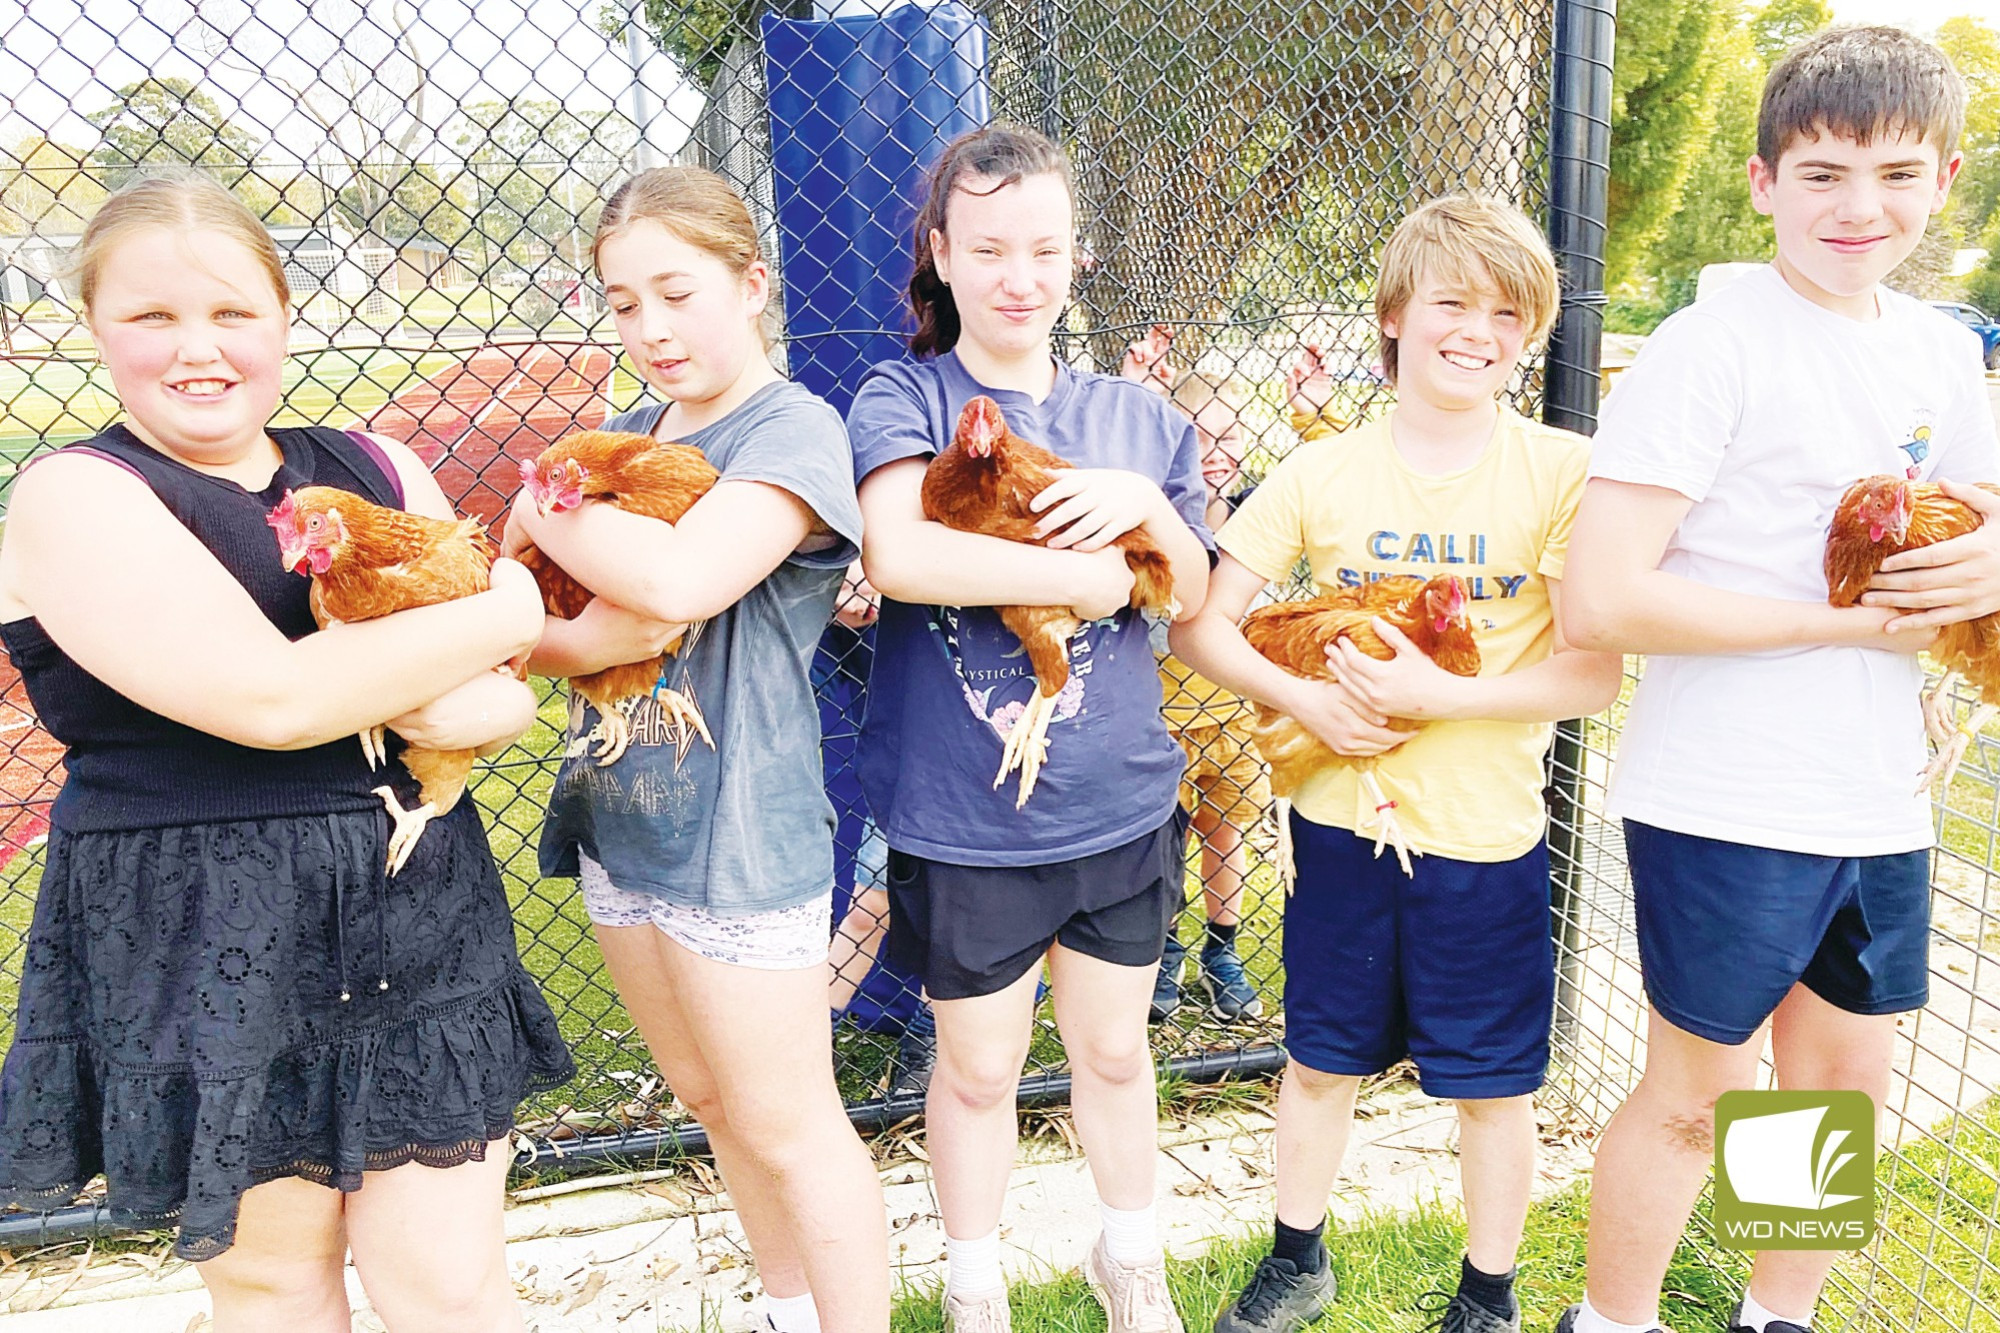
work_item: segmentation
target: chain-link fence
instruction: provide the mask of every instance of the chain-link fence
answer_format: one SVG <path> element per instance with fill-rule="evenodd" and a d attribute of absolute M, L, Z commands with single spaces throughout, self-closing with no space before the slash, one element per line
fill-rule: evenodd
<path fill-rule="evenodd" d="M 1113 370 L 1155 323 L 1172 333 L 1165 364 L 1218 382 L 1245 439 L 1245 484 L 1296 445 L 1298 421 L 1364 419 L 1386 407 L 1370 312 L 1373 264 L 1390 227 L 1412 204 L 1448 188 L 1482 187 L 1550 217 L 1571 285 L 1563 337 L 1545 364 L 1565 425 L 1586 422 L 1593 400 L 1607 51 L 1559 70 L 1560 11 L 1609 24 L 1603 6 L 1547 0 L 1318 0 L 1278 7 L 1237 0 L 989 0 L 773 14 L 753 0 L 650 0 L 640 9 L 390 0 L 173 6 L 39 0 L 0 21 L 0 84 L 19 90 L 0 119 L 0 467 L 98 431 L 116 410 L 61 266 L 96 202 L 148 163 L 190 162 L 212 172 L 268 218 L 299 304 L 283 419 L 371 427 L 416 446 L 460 508 L 490 521 L 505 509 L 521 459 L 639 399 L 589 272 L 589 237 L 603 199 L 633 169 L 678 159 L 714 167 L 750 200 L 781 282 L 780 356 L 794 376 L 843 406 L 868 362 L 898 353 L 898 303 L 920 168 L 955 131 L 998 117 L 1037 125 L 1066 144 L 1077 168 L 1082 269 L 1058 338 L 1076 365 Z M 1848 1328 L 2000 1328 L 1991 1257 L 1999 1135 L 1985 1103 L 1996 1069 L 1995 954 L 1985 948 L 2000 791 L 1975 759 L 1953 788 L 1936 875 L 1935 1002 L 1903 1023 L 1882 1241 L 1835 1280 Z M 1281 1065 L 1279 913 L 1268 790 L 1237 711 L 1165 665 L 1169 713 L 1191 754 L 1189 798 L 1197 813 L 1181 971 L 1162 986 L 1155 1047 L 1164 1067 L 1192 1079 L 1268 1073 Z M 552 1001 L 580 1063 L 576 1081 L 524 1108 L 523 1146 L 538 1171 L 701 1148 L 610 986 L 573 884 L 539 879 L 534 852 L 567 710 L 552 690 L 535 731 L 478 775 L 475 790 L 513 899 L 524 958 Z M 1560 979 L 1557 1068 L 1547 1101 L 1585 1131 L 1601 1127 L 1638 1074 L 1645 1030 L 1619 830 L 1597 814 L 1622 715 L 1617 708 L 1559 739 L 1551 787 Z M 884 851 L 852 772 L 856 729 L 866 705 L 870 632 L 859 603 L 828 629 L 815 662 L 829 791 L 839 812 L 835 1032 L 841 1078 L 856 1120 L 885 1122 L 919 1110 L 926 1023 L 913 982 L 881 964 Z M 7 667 L 0 815 L 0 1011 L 10 1012 L 61 758 Z M 1046 1009 L 1024 1077 L 1025 1097 L 1060 1099 L 1068 1081 Z M 1326 370 L 1296 402 L 1286 375 L 1310 345 Z M 1233 951 L 1203 949 L 1207 921 L 1237 924 Z M 1543 365 L 1515 386 L 1525 410 L 1544 397 Z M 1559 107 L 1566 78 L 1596 91 Z"/>

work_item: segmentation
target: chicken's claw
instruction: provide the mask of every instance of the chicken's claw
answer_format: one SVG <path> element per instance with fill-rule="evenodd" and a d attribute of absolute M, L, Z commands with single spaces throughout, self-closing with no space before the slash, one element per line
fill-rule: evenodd
<path fill-rule="evenodd" d="M 599 724 L 591 733 L 600 742 L 595 753 L 598 766 L 607 766 L 617 761 L 629 746 L 633 729 L 627 711 L 637 700 L 625 700 L 611 707 L 599 710 Z"/>
<path fill-rule="evenodd" d="M 403 810 L 392 789 L 386 785 L 372 790 L 383 802 L 394 826 L 389 839 L 387 853 L 387 874 L 393 878 L 407 862 L 428 823 L 437 813 L 434 804 L 426 803 L 413 811 Z"/>
<path fill-rule="evenodd" d="M 1396 803 L 1387 798 L 1372 771 L 1362 770 L 1360 777 L 1374 803 L 1373 816 L 1367 822 L 1376 829 L 1374 855 L 1379 858 L 1386 843 L 1394 849 L 1398 861 L 1405 875 L 1413 878 L 1413 869 L 1410 858 L 1414 854 L 1407 844 L 1395 814 Z"/>
<path fill-rule="evenodd" d="M 1980 704 L 1962 725 L 1950 726 L 1939 741 L 1938 750 L 1921 774 L 1915 795 L 1924 795 L 1935 791 L 1947 793 L 1953 778 L 1972 742 L 2000 710 L 1994 705 Z M 1927 726 L 1930 709 L 1926 700 Z"/>
<path fill-rule="evenodd" d="M 1047 730 L 1056 709 L 1057 696 L 1043 694 L 1038 690 L 1026 705 L 1005 738 L 1001 766 L 992 784 L 996 790 L 1015 767 L 1021 770 L 1020 790 L 1016 803 L 1016 810 L 1022 809 L 1034 789 L 1039 773 L 1047 758 Z"/>
<path fill-rule="evenodd" d="M 363 730 L 357 734 L 371 771 L 380 767 L 387 762 L 386 746 L 386 725 L 379 725 Z"/>
<path fill-rule="evenodd" d="M 660 688 L 653 695 L 679 739 L 678 751 L 684 754 L 694 734 L 698 734 L 714 749 L 715 745 L 702 714 L 692 698 L 672 689 Z"/>
<path fill-rule="evenodd" d="M 1957 728 L 1952 716 L 1951 691 L 1959 678 L 1956 672 L 1948 672 L 1923 696 L 1922 709 L 1926 730 L 1934 744 L 1941 748 L 1948 745 Z"/>
<path fill-rule="evenodd" d="M 1273 807 L 1276 826 L 1276 840 L 1273 854 L 1279 879 L 1288 897 L 1295 890 L 1297 877 L 1295 852 L 1289 817 L 1291 804 L 1288 799 L 1279 797 Z"/>

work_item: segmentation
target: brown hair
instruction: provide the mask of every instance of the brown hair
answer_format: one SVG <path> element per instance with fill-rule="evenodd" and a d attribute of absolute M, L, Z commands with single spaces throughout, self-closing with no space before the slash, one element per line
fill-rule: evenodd
<path fill-rule="evenodd" d="M 1782 153 L 1796 141 L 1829 132 L 1867 146 L 1876 135 L 1913 131 L 1938 147 L 1941 164 L 1955 153 L 1964 124 L 1966 92 L 1962 79 L 1943 52 L 1933 44 L 1897 27 L 1844 25 L 1826 29 L 1795 44 L 1770 71 L 1762 93 L 1757 126 L 1757 155 L 1773 171 Z"/>
<path fill-rule="evenodd" d="M 1493 284 L 1520 315 L 1530 348 L 1542 340 L 1554 324 L 1560 300 L 1560 283 L 1553 257 L 1544 235 L 1520 209 L 1504 201 L 1480 194 L 1455 194 L 1431 200 L 1402 219 L 1383 248 L 1375 296 L 1375 312 L 1379 328 L 1400 317 L 1427 270 L 1435 280 L 1474 289 Z M 1385 377 L 1393 384 L 1397 375 L 1397 339 L 1380 334 L 1381 361 Z"/>
<path fill-rule="evenodd" d="M 591 246 L 592 267 L 602 279 L 600 249 L 607 240 L 635 221 L 651 220 L 685 243 L 707 253 L 740 278 L 754 265 L 763 261 L 756 225 L 744 201 L 722 176 L 699 167 L 668 166 L 641 171 L 619 187 L 602 210 Z M 759 332 L 768 345 L 769 335 L 760 323 Z"/>
<path fill-rule="evenodd" d="M 1061 148 L 1041 133 L 1022 126 L 998 123 L 962 134 L 947 145 L 928 173 L 925 196 L 914 223 L 914 266 L 907 294 L 916 327 L 908 342 L 914 355 L 941 354 L 955 346 L 960 334 L 960 318 L 949 287 L 938 275 L 930 240 L 932 231 L 945 235 L 948 200 L 967 175 L 997 179 L 996 189 L 1014 184 L 1026 176 L 1052 173 L 1059 176 L 1074 202 L 1074 185 L 1069 161 Z"/>
<path fill-rule="evenodd" d="M 282 257 L 268 230 L 234 194 L 208 176 L 192 170 L 173 169 L 154 172 L 130 182 L 107 197 L 92 216 L 62 276 L 77 279 L 81 306 L 89 311 L 103 266 L 111 250 L 125 237 L 150 228 L 172 231 L 211 230 L 231 237 L 250 251 L 267 273 L 282 309 L 289 310 L 290 294 Z"/>

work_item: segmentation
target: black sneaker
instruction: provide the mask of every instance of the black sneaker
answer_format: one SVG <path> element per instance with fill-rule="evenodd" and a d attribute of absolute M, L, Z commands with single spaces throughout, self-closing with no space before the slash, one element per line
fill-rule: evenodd
<path fill-rule="evenodd" d="M 1149 1022 L 1155 1024 L 1166 1021 L 1181 1003 L 1182 995 L 1180 978 L 1187 949 L 1176 936 L 1170 933 L 1167 938 L 1157 974 L 1149 1012 Z"/>
<path fill-rule="evenodd" d="M 925 1098 L 936 1060 L 937 1041 L 934 1016 L 928 1004 L 921 1004 L 899 1036 L 894 1061 L 894 1072 L 886 1093 L 890 1101 Z"/>
<path fill-rule="evenodd" d="M 1573 1333 L 1581 1313 L 1581 1303 L 1569 1306 L 1559 1318 L 1554 1328 L 1554 1333 Z M 1670 1331 L 1659 1325 L 1654 1325 L 1648 1333 L 1670 1333 Z"/>
<path fill-rule="evenodd" d="M 1811 1333 L 1807 1326 L 1780 1319 L 1774 1319 L 1766 1325 L 1765 1333 Z M 1749 1327 L 1741 1322 L 1742 1314 L 1742 1305 L 1740 1301 L 1730 1318 L 1729 1333 L 1750 1333 Z"/>
<path fill-rule="evenodd" d="M 1202 948 L 1199 965 L 1199 981 L 1208 994 L 1212 1011 L 1224 1022 L 1260 1018 L 1264 1012 L 1262 1002 L 1232 944 Z"/>
<path fill-rule="evenodd" d="M 1330 1265 L 1304 1274 L 1290 1261 L 1267 1255 L 1237 1299 L 1217 1317 L 1213 1333 L 1293 1333 L 1323 1316 L 1335 1297 L 1336 1285 Z"/>
<path fill-rule="evenodd" d="M 1503 1318 L 1461 1292 L 1448 1295 L 1441 1291 L 1431 1291 L 1418 1299 L 1418 1310 L 1434 1315 L 1433 1321 L 1425 1326 L 1427 1333 L 1521 1333 L 1521 1318 L 1517 1309 L 1510 1318 Z"/>

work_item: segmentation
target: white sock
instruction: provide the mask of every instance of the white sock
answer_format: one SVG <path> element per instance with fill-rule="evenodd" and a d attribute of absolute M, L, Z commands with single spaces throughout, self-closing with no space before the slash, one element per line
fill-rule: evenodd
<path fill-rule="evenodd" d="M 954 1294 L 982 1297 L 1005 1291 L 1005 1282 L 1000 1268 L 999 1251 L 999 1228 L 995 1228 L 984 1236 L 962 1240 L 946 1236 L 946 1245 L 948 1264 L 947 1291 Z"/>
<path fill-rule="evenodd" d="M 1130 1267 L 1154 1262 L 1162 1256 L 1158 1237 L 1156 1208 L 1153 1204 L 1137 1210 L 1116 1209 L 1100 1201 L 1105 1251 L 1110 1259 L 1123 1266 Z"/>
<path fill-rule="evenodd" d="M 1804 1327 L 1810 1327 L 1810 1316 L 1803 1319 L 1775 1313 L 1765 1307 L 1746 1291 L 1742 1301 L 1742 1309 L 1737 1322 L 1755 1333 L 1764 1333 L 1768 1324 L 1774 1320 Z"/>
<path fill-rule="evenodd" d="M 1587 1296 L 1582 1301 L 1578 1319 L 1572 1333 L 1656 1333 L 1659 1327 L 1656 1316 L 1638 1324 L 1626 1324 L 1613 1321 L 1595 1310 Z"/>
<path fill-rule="evenodd" d="M 822 1333 L 814 1299 L 809 1292 L 796 1297 L 784 1298 L 771 1295 L 767 1292 L 764 1297 L 764 1308 L 773 1327 L 780 1333 Z"/>

